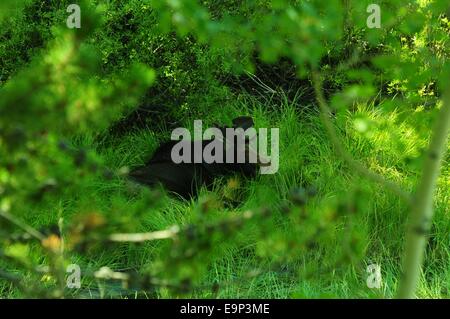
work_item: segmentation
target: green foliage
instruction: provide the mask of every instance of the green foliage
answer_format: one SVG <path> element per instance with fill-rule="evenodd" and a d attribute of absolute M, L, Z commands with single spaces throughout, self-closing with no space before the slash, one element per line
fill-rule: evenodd
<path fill-rule="evenodd" d="M 447 1 L 418 1 L 405 6 L 404 1 L 381 1 L 382 29 L 369 29 L 366 24 L 368 1 L 302 1 L 298 0 L 218 1 L 173 0 L 81 1 L 82 29 L 67 29 L 66 24 L 68 1 L 25 0 L 0 2 L 0 297 L 128 297 L 137 294 L 147 297 L 393 297 L 400 273 L 399 258 L 408 206 L 382 185 L 364 179 L 336 154 L 317 111 L 315 102 L 301 93 L 311 91 L 312 74 L 320 72 L 324 79 L 324 92 L 335 115 L 334 124 L 348 153 L 373 171 L 414 192 L 430 133 L 430 127 L 442 106 L 441 96 L 448 86 L 450 26 Z M 280 169 L 277 174 L 244 181 L 240 176 L 218 179 L 212 189 L 202 189 L 199 198 L 186 202 L 168 195 L 163 189 L 146 189 L 127 180 L 128 170 L 142 164 L 177 124 L 190 127 L 194 119 L 204 119 L 204 125 L 229 122 L 233 117 L 245 114 L 253 115 L 257 127 L 280 127 Z M 449 297 L 450 255 L 448 201 L 449 165 L 446 157 L 435 198 L 435 218 L 419 293 L 419 297 Z M 284 65 L 302 81 L 289 92 L 283 92 L 285 74 L 270 74 L 277 86 L 272 90 L 255 75 L 260 70 Z M 377 263 L 382 265 L 383 287 L 379 291 L 366 288 L 366 264 Z M 66 288 L 66 266 L 75 263 L 82 267 L 82 289 Z M 241 90 L 241 82 L 255 83 L 250 91 Z"/>

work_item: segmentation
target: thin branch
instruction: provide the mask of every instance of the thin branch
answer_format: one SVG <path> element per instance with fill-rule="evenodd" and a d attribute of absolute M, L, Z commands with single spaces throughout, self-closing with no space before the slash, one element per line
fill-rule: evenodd
<path fill-rule="evenodd" d="M 157 240 L 174 238 L 178 234 L 180 230 L 178 226 L 172 226 L 171 228 L 164 230 L 157 231 L 144 233 L 123 233 L 113 234 L 109 236 L 109 240 L 116 242 L 140 242 Z"/>
<path fill-rule="evenodd" d="M 254 74 L 248 71 L 246 71 L 246 73 L 250 78 L 250 79 L 265 90 L 265 93 L 275 94 L 278 92 L 267 85 L 260 79 Z"/>
<path fill-rule="evenodd" d="M 20 285 L 21 278 L 18 276 L 5 271 L 1 269 L 0 270 L 0 278 L 6 279 L 5 280 L 14 283 L 12 284 Z"/>
<path fill-rule="evenodd" d="M 45 237 L 44 235 L 32 227 L 23 222 L 16 218 L 12 215 L 2 210 L 0 210 L 0 217 L 2 217 L 10 222 L 15 225 L 21 228 L 22 229 L 31 236 L 37 239 L 38 240 L 42 241 Z"/>
<path fill-rule="evenodd" d="M 351 154 L 346 151 L 330 118 L 332 113 L 323 94 L 323 88 L 322 79 L 319 73 L 315 70 L 313 70 L 312 75 L 314 88 L 316 96 L 320 109 L 320 115 L 323 123 L 328 133 L 328 135 L 338 155 L 342 157 L 352 169 L 356 171 L 360 174 L 369 179 L 384 186 L 396 194 L 403 199 L 409 204 L 411 204 L 411 198 L 410 194 L 406 192 L 398 185 L 395 182 L 388 180 L 381 175 L 367 168 L 361 163 L 353 158 Z"/>

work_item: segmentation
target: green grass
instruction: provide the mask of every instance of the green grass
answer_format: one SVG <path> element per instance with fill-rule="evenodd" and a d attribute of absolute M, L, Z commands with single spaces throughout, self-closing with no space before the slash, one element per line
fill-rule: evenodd
<path fill-rule="evenodd" d="M 242 96 L 233 104 L 227 105 L 226 115 L 221 108 L 213 108 L 204 121 L 204 128 L 214 122 L 229 123 L 234 116 L 248 114 L 253 116 L 257 127 L 280 127 L 280 168 L 278 174 L 261 176 L 249 181 L 241 180 L 238 191 L 231 194 L 234 204 L 230 204 L 226 178 L 218 181 L 213 191 L 202 189 L 198 200 L 184 201 L 163 195 L 150 200 L 147 188 L 135 185 L 119 174 L 109 181 L 94 178 L 81 194 L 61 199 L 57 204 L 59 212 L 55 214 L 55 207 L 48 207 L 29 219 L 33 226 L 39 227 L 57 222 L 59 215 L 66 221 L 76 218 L 78 214 L 96 207 L 108 218 L 119 220 L 110 231 L 144 232 L 165 229 L 174 224 L 185 225 L 201 222 L 215 222 L 262 206 L 272 208 L 276 213 L 266 234 L 260 230 L 260 223 L 249 223 L 248 227 L 233 233 L 231 241 L 227 237 L 212 239 L 214 246 L 206 253 L 201 253 L 175 274 L 164 268 L 171 244 L 166 241 L 137 244 L 118 244 L 104 249 L 97 247 L 85 254 L 73 254 L 70 259 L 89 271 L 105 266 L 115 270 L 158 271 L 172 279 L 181 273 L 193 277 L 193 288 L 184 293 L 165 288 L 128 295 L 116 284 L 100 284 L 87 278 L 83 279 L 82 296 L 144 297 L 161 298 L 180 296 L 207 298 L 217 297 L 258 298 L 317 298 L 321 297 L 362 298 L 386 298 L 394 296 L 399 276 L 399 266 L 403 242 L 404 226 L 407 214 L 404 203 L 379 185 L 375 185 L 356 175 L 335 155 L 314 107 L 299 104 L 300 98 L 292 103 L 284 102 L 279 105 L 263 105 L 249 96 Z M 346 146 L 352 154 L 373 169 L 398 182 L 408 189 L 412 189 L 417 176 L 417 170 L 408 166 L 402 159 L 405 154 L 415 156 L 426 142 L 413 135 L 412 127 L 397 124 L 395 116 L 387 117 L 370 107 L 362 106 L 356 110 L 339 117 L 337 122 Z M 450 296 L 449 228 L 448 193 L 445 189 L 448 176 L 448 163 L 446 163 L 436 197 L 436 210 L 432 239 L 429 246 L 422 280 L 418 292 L 419 297 L 441 298 Z M 170 134 L 143 130 L 128 135 L 105 146 L 86 136 L 74 139 L 74 145 L 95 148 L 106 166 L 117 172 L 143 164 L 161 140 Z M 277 209 L 279 203 L 288 198 L 292 187 L 314 185 L 318 193 L 305 207 L 307 217 L 302 222 L 280 215 Z M 366 266 L 374 262 L 381 265 L 383 282 L 381 289 L 369 289 L 366 285 Z M 285 240 L 303 243 L 319 225 L 323 225 L 324 233 L 313 238 L 313 247 L 303 246 L 293 252 L 282 244 Z M 355 128 L 355 119 L 370 119 L 371 129 L 360 132 Z M 344 206 L 342 217 L 330 221 L 326 218 Z M 218 206 L 202 216 L 201 208 L 206 203 Z M 4 287 L 0 295 L 15 296 L 16 292 Z M 356 212 L 351 213 L 348 205 L 356 205 Z M 192 127 L 191 119 L 186 119 L 185 126 Z M 401 142 L 401 148 L 392 142 L 394 138 Z M 344 263 L 339 257 L 343 255 L 350 256 Z M 278 111 L 267 112 L 272 108 Z"/>

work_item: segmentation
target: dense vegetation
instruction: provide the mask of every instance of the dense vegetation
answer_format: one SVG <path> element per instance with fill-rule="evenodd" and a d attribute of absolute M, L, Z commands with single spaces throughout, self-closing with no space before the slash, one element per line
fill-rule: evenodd
<path fill-rule="evenodd" d="M 405 297 L 450 298 L 450 168 L 446 141 L 450 119 L 450 7 L 447 0 L 377 1 L 381 9 L 381 28 L 368 28 L 366 7 L 373 1 L 237 0 L 214 1 L 176 0 L 77 1 L 81 8 L 81 28 L 67 28 L 68 5 L 76 1 L 1 0 L 0 5 L 0 297 L 88 298 L 93 297 L 273 297 L 277 298 L 356 297 Z M 130 181 L 128 171 L 144 163 L 161 142 L 169 140 L 173 127 L 192 127 L 194 119 L 202 119 L 205 125 L 228 124 L 239 115 L 252 115 L 257 127 L 280 128 L 280 169 L 276 174 L 247 179 L 239 175 L 216 179 L 213 189 L 202 188 L 198 197 L 186 201 L 160 188 L 148 188 Z M 367 265 L 381 266 L 381 288 L 369 288 Z M 68 288 L 69 264 L 81 268 L 81 288 Z M 423 261 L 416 290 L 414 280 Z"/>

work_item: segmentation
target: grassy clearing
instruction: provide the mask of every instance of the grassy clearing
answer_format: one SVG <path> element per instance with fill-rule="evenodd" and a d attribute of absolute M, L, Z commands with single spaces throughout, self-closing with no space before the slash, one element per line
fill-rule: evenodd
<path fill-rule="evenodd" d="M 238 186 L 230 187 L 230 179 L 219 180 L 213 191 L 202 189 L 198 200 L 184 201 L 163 195 L 149 203 L 146 188 L 135 185 L 118 175 L 107 182 L 93 178 L 84 195 L 64 198 L 57 203 L 58 211 L 51 208 L 41 209 L 42 213 L 29 215 L 31 224 L 37 228 L 56 223 L 59 217 L 69 220 L 82 211 L 88 211 L 94 202 L 109 216 L 113 215 L 127 225 L 119 231 L 142 232 L 164 229 L 176 224 L 184 226 L 202 219 L 214 221 L 263 206 L 276 208 L 278 203 L 287 198 L 291 187 L 314 185 L 319 194 L 304 208 L 308 215 L 303 226 L 277 215 L 266 242 L 262 244 L 260 231 L 254 224 L 233 235 L 233 241 L 218 239 L 208 256 L 200 255 L 195 262 L 195 269 L 200 271 L 194 277 L 194 288 L 182 294 L 165 288 L 127 295 L 118 285 L 106 285 L 84 279 L 82 288 L 85 296 L 170 297 L 181 295 L 193 297 L 282 298 L 294 297 L 305 298 L 332 297 L 352 298 L 357 297 L 392 297 L 396 289 L 406 214 L 402 201 L 385 191 L 381 186 L 372 184 L 352 173 L 334 153 L 313 107 L 286 102 L 272 106 L 279 110 L 275 113 L 267 112 L 267 106 L 245 95 L 227 107 L 226 115 L 218 108 L 214 108 L 204 122 L 204 128 L 214 122 L 229 123 L 234 116 L 249 114 L 253 116 L 257 127 L 280 127 L 280 171 L 274 175 L 259 176 L 251 181 L 238 180 Z M 350 152 L 372 168 L 410 188 L 417 177 L 415 169 L 400 161 L 400 154 L 417 154 L 422 145 L 412 138 L 413 130 L 405 124 L 397 126 L 395 114 L 389 118 L 366 106 L 362 106 L 351 112 L 339 117 L 337 122 Z M 448 205 L 448 162 L 444 169 L 436 199 L 436 216 L 423 275 L 419 291 L 419 297 L 448 297 L 450 272 L 448 231 L 450 227 Z M 135 270 L 139 272 L 150 267 L 162 267 L 161 261 L 168 254 L 170 243 L 161 241 L 142 244 L 121 244 L 103 249 L 95 248 L 85 257 L 73 256 L 71 261 L 81 264 L 83 269 L 94 270 L 106 265 L 115 270 Z M 132 133 L 106 147 L 87 136 L 75 138 L 73 144 L 96 149 L 107 166 L 119 171 L 142 164 L 157 146 L 160 140 L 168 137 L 168 132 L 161 133 L 146 130 Z M 324 236 L 318 239 L 318 245 L 304 249 L 287 259 L 282 255 L 287 247 L 276 247 L 276 236 L 290 236 L 295 240 L 308 234 L 311 224 L 324 222 L 328 212 L 339 206 L 341 198 L 355 198 L 363 203 L 357 213 L 336 221 Z M 383 285 L 381 289 L 369 289 L 366 285 L 366 265 L 376 263 L 382 266 Z M 360 251 L 356 258 L 345 263 L 340 262 L 338 256 L 347 249 Z M 199 213 L 203 204 L 211 202 L 218 206 L 211 214 L 204 216 Z M 373 127 L 360 129 L 357 118 L 370 118 Z M 360 239 L 356 242 L 346 239 L 349 232 L 347 221 Z M 393 148 L 392 138 L 401 139 L 402 148 Z M 129 207 L 129 211 L 115 211 L 123 202 Z M 185 126 L 193 126 L 187 118 Z M 6 293 L 15 294 L 4 287 Z"/>

